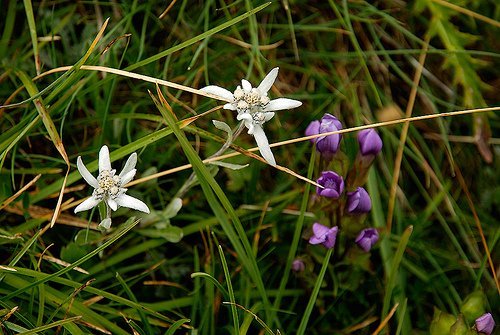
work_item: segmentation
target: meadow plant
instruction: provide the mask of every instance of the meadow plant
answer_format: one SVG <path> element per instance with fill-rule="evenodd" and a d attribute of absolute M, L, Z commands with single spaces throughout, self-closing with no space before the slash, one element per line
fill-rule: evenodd
<path fill-rule="evenodd" d="M 79 155 L 77 159 L 77 164 L 78 170 L 86 182 L 94 188 L 92 195 L 77 206 L 74 210 L 75 213 L 92 209 L 102 202 L 104 203 L 106 214 L 99 225 L 105 229 L 109 229 L 111 225 L 111 212 L 116 210 L 120 207 L 126 207 L 147 213 L 150 213 L 148 206 L 140 200 L 126 194 L 127 190 L 124 186 L 132 180 L 136 173 L 137 153 L 131 154 L 121 172 L 117 176 L 116 170 L 111 168 L 108 146 L 103 145 L 99 152 L 99 174 L 97 179 L 90 173 Z"/>
<path fill-rule="evenodd" d="M 284 98 L 279 98 L 271 100 L 268 96 L 268 92 L 273 85 L 278 75 L 279 68 L 274 68 L 267 74 L 258 87 L 252 87 L 251 83 L 244 79 L 241 82 L 241 86 L 237 86 L 236 90 L 232 93 L 226 89 L 218 86 L 213 85 L 202 87 L 201 91 L 215 95 L 229 101 L 223 108 L 237 112 L 237 120 L 242 122 L 248 130 L 248 134 L 253 135 L 257 143 L 259 150 L 266 161 L 271 165 L 275 166 L 276 162 L 269 145 L 267 137 L 263 129 L 263 124 L 273 118 L 276 111 L 296 108 L 302 105 L 300 101 Z"/>

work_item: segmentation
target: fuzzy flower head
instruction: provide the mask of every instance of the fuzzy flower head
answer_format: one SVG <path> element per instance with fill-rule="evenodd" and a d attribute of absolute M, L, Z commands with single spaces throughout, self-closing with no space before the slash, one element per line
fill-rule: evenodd
<path fill-rule="evenodd" d="M 373 129 L 366 129 L 359 132 L 357 137 L 361 155 L 364 156 L 375 156 L 381 151 L 383 144 L 381 139 L 377 132 Z"/>
<path fill-rule="evenodd" d="M 238 86 L 233 93 L 226 89 L 218 86 L 212 85 L 205 87 L 200 90 L 217 96 L 228 102 L 223 108 L 239 112 L 236 120 L 243 121 L 249 133 L 254 136 L 261 153 L 268 163 L 274 166 L 276 163 L 263 128 L 263 124 L 274 117 L 275 111 L 296 108 L 302 105 L 300 101 L 284 98 L 280 98 L 272 100 L 268 97 L 268 92 L 273 85 L 277 77 L 279 68 L 274 68 L 265 77 L 258 87 L 252 87 L 251 83 L 244 79 L 241 82 L 241 86 Z"/>
<path fill-rule="evenodd" d="M 488 335 L 492 334 L 495 324 L 494 320 L 491 314 L 492 313 L 486 313 L 481 316 L 475 320 L 475 326 L 478 332 L 482 334 L 486 334 Z"/>
<path fill-rule="evenodd" d="M 336 238 L 338 232 L 338 228 L 337 226 L 330 228 L 321 224 L 316 222 L 314 223 L 312 228 L 313 232 L 313 236 L 309 239 L 309 243 L 314 245 L 319 244 L 324 245 L 327 249 L 331 249 L 335 246 Z"/>
<path fill-rule="evenodd" d="M 366 229 L 362 230 L 357 237 L 355 241 L 361 249 L 362 249 L 366 252 L 369 252 L 371 248 L 375 245 L 379 238 L 379 234 L 376 228 L 368 228 Z"/>
<path fill-rule="evenodd" d="M 99 174 L 97 179 L 91 174 L 85 166 L 80 156 L 77 159 L 77 166 L 80 173 L 86 182 L 94 188 L 93 195 L 77 206 L 74 211 L 76 213 L 90 209 L 96 206 L 103 200 L 113 211 L 117 210 L 119 206 L 135 209 L 146 213 L 150 212 L 146 204 L 135 198 L 125 194 L 127 190 L 124 186 L 132 180 L 136 172 L 135 166 L 137 162 L 137 154 L 133 153 L 128 159 L 122 171 L 117 176 L 116 170 L 111 168 L 111 164 L 109 154 L 108 146 L 104 146 L 100 149 L 99 156 Z"/>
<path fill-rule="evenodd" d="M 347 192 L 347 212 L 353 214 L 361 214 L 368 213 L 371 209 L 371 200 L 369 195 L 367 191 L 362 187 L 358 187 L 354 192 Z"/>
<path fill-rule="evenodd" d="M 325 188 L 321 188 L 317 187 L 316 190 L 317 194 L 324 197 L 338 199 L 344 191 L 344 182 L 343 177 L 332 171 L 323 171 L 320 178 L 317 181 L 317 183 Z"/>
<path fill-rule="evenodd" d="M 315 135 L 343 129 L 342 128 L 342 123 L 334 116 L 330 114 L 326 113 L 320 120 L 316 120 L 310 123 L 306 129 L 305 134 L 307 136 Z M 340 143 L 341 138 L 341 134 L 335 134 L 311 139 L 311 142 L 316 144 L 316 148 L 321 154 L 332 155 L 338 151 Z"/>

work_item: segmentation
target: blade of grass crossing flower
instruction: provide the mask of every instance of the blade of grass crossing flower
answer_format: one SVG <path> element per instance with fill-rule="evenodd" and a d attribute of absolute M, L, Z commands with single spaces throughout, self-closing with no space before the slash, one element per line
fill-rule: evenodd
<path fill-rule="evenodd" d="M 130 288 L 117 271 L 116 276 L 116 277 L 119 282 L 127 295 L 133 302 L 138 303 L 138 302 L 134 294 Z M 138 308 L 137 311 L 140 317 L 142 322 L 144 325 L 147 332 L 147 334 L 152 334 L 154 333 L 144 312 L 141 308 Z"/>
<path fill-rule="evenodd" d="M 245 19 L 267 7 L 272 2 L 268 2 L 235 18 L 226 22 L 203 33 L 197 36 L 175 46 L 148 58 L 127 67 L 125 70 L 128 71 L 138 68 L 156 61 L 171 54 L 175 52 L 183 49 L 195 43 L 221 31 Z"/>
<path fill-rule="evenodd" d="M 305 214 L 307 208 L 311 186 L 312 184 L 306 183 L 302 199 L 300 210 L 300 214 L 297 220 L 297 224 L 296 224 L 285 267 L 276 298 L 273 305 L 273 314 L 270 320 L 272 328 L 272 323 L 275 319 L 279 324 L 279 320 L 275 316 L 275 311 L 279 310 L 283 293 L 287 285 L 293 260 L 294 260 L 302 234 L 302 230 L 304 222 Z M 316 155 L 316 150 L 312 150 L 306 178 L 311 179 L 313 175 Z"/>
<path fill-rule="evenodd" d="M 185 324 L 190 322 L 192 320 L 184 318 L 177 321 L 170 326 L 169 325 L 169 329 L 165 332 L 165 335 L 174 335 L 177 330 Z"/>
<path fill-rule="evenodd" d="M 400 241 L 397 248 L 393 258 L 391 266 L 390 271 L 387 275 L 387 282 L 385 287 L 386 289 L 384 296 L 382 312 L 381 317 L 384 318 L 386 317 L 389 310 L 392 295 L 398 275 L 398 270 L 406 248 L 408 242 L 413 230 L 413 226 L 408 226 L 401 236 Z"/>
<path fill-rule="evenodd" d="M 303 335 L 305 334 L 308 322 L 313 309 L 322 284 L 325 273 L 329 264 L 329 261 L 334 250 L 333 248 L 327 250 L 327 252 L 323 261 L 322 267 L 316 281 L 308 303 L 305 310 L 296 334 L 299 335 Z"/>
<path fill-rule="evenodd" d="M 38 39 L 36 29 L 36 25 L 34 17 L 33 9 L 32 4 L 30 0 L 24 0 L 24 6 L 27 18 L 27 21 L 31 38 L 35 63 L 35 66 L 37 75 L 40 74 L 40 62 L 38 46 Z"/>
<path fill-rule="evenodd" d="M 174 119 L 163 105 L 168 103 L 163 96 L 158 85 L 157 90 L 161 103 L 150 93 L 153 100 L 173 131 L 183 149 L 186 156 L 192 165 L 193 169 L 197 176 L 208 203 L 214 212 L 227 236 L 233 245 L 237 254 L 241 261 L 243 266 L 251 277 L 255 284 L 266 307 L 266 313 L 269 317 L 269 309 L 270 305 L 255 257 L 253 257 L 252 249 L 242 225 L 232 206 L 224 193 L 187 139 L 183 131 L 179 129 Z M 232 223 L 228 220 L 231 219 Z"/>
<path fill-rule="evenodd" d="M 78 260 L 74 262 L 69 266 L 62 269 L 44 278 L 35 281 L 26 286 L 19 289 L 15 291 L 10 293 L 3 298 L 6 300 L 8 300 L 22 293 L 27 291 L 32 288 L 44 283 L 54 278 L 56 278 L 70 271 L 74 268 L 80 265 L 90 259 L 94 256 L 114 243 L 139 223 L 139 219 L 134 221 L 134 216 L 124 223 L 122 227 L 117 230 L 110 238 L 109 240 L 105 242 L 97 248 Z"/>
<path fill-rule="evenodd" d="M 231 281 L 231 275 L 228 268 L 226 259 L 225 258 L 224 253 L 220 244 L 217 246 L 222 265 L 224 274 L 226 280 L 229 298 L 231 303 L 235 304 L 235 297 Z M 239 322 L 238 313 L 236 307 L 233 305 L 231 305 L 231 309 L 233 320 L 234 330 L 234 334 L 238 334 L 239 332 Z"/>

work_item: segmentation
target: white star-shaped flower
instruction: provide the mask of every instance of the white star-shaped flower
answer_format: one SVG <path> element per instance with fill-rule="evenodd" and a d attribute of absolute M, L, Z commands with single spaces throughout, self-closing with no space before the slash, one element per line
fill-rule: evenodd
<path fill-rule="evenodd" d="M 111 168 L 111 164 L 110 160 L 108 147 L 104 145 L 100 150 L 99 155 L 99 174 L 97 179 L 91 174 L 85 166 L 80 156 L 77 159 L 77 166 L 80 173 L 86 182 L 94 188 L 92 196 L 85 200 L 74 209 L 75 213 L 91 209 L 103 201 L 115 212 L 120 206 L 138 210 L 146 213 L 150 212 L 148 206 L 140 200 L 125 194 L 127 190 L 124 186 L 132 180 L 136 172 L 135 166 L 137 162 L 137 153 L 131 154 L 120 174 L 116 175 L 116 170 Z"/>
<path fill-rule="evenodd" d="M 253 88 L 250 82 L 244 79 L 241 82 L 241 86 L 238 86 L 233 93 L 226 89 L 218 86 L 212 85 L 205 87 L 200 90 L 220 97 L 229 102 L 223 106 L 226 109 L 238 112 L 237 119 L 243 122 L 248 129 L 248 133 L 254 136 L 261 153 L 268 163 L 274 166 L 276 163 L 268 142 L 267 138 L 262 127 L 263 124 L 268 121 L 275 115 L 274 111 L 296 108 L 303 104 L 299 101 L 285 98 L 281 98 L 270 100 L 267 94 L 277 78 L 279 68 L 274 68 L 267 74 L 258 87 Z"/>

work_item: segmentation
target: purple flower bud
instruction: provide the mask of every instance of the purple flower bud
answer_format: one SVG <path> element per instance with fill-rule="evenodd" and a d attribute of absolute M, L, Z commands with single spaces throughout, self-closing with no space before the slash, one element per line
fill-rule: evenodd
<path fill-rule="evenodd" d="M 316 182 L 325 188 L 322 189 L 317 186 L 316 191 L 318 195 L 330 198 L 338 199 L 344 190 L 344 182 L 343 177 L 332 171 L 323 171 L 321 177 Z"/>
<path fill-rule="evenodd" d="M 481 333 L 489 335 L 492 333 L 495 326 L 495 323 L 491 313 L 486 313 L 481 316 L 475 320 L 475 325 L 478 332 Z"/>
<path fill-rule="evenodd" d="M 373 129 L 366 129 L 359 132 L 357 138 L 358 136 L 358 141 L 360 149 L 360 153 L 364 156 L 371 155 L 375 156 L 381 151 L 383 144 L 381 139 L 377 132 Z"/>
<path fill-rule="evenodd" d="M 355 214 L 363 214 L 369 212 L 371 209 L 371 200 L 369 195 L 365 189 L 361 187 L 357 187 L 356 191 L 347 193 L 348 198 L 347 201 L 347 209 L 348 213 Z"/>
<path fill-rule="evenodd" d="M 305 266 L 304 262 L 300 259 L 295 259 L 292 263 L 292 270 L 295 272 L 301 272 L 305 270 Z"/>
<path fill-rule="evenodd" d="M 365 252 L 369 252 L 371 248 L 375 245 L 379 238 L 379 234 L 377 230 L 374 228 L 369 228 L 362 230 L 358 236 L 355 241 L 361 249 L 362 248 Z"/>
<path fill-rule="evenodd" d="M 337 226 L 330 228 L 319 223 L 314 223 L 312 228 L 313 232 L 313 236 L 309 239 L 309 243 L 314 245 L 319 244 L 323 244 L 326 248 L 330 249 L 334 247 L 338 230 Z"/>
<path fill-rule="evenodd" d="M 305 132 L 305 136 L 315 135 L 328 132 L 340 130 L 342 129 L 342 123 L 334 116 L 330 114 L 326 113 L 320 121 L 317 120 L 310 123 Z M 323 154 L 334 154 L 338 151 L 341 138 L 341 134 L 334 134 L 311 139 L 311 143 L 316 143 L 316 147 L 319 152 Z"/>

